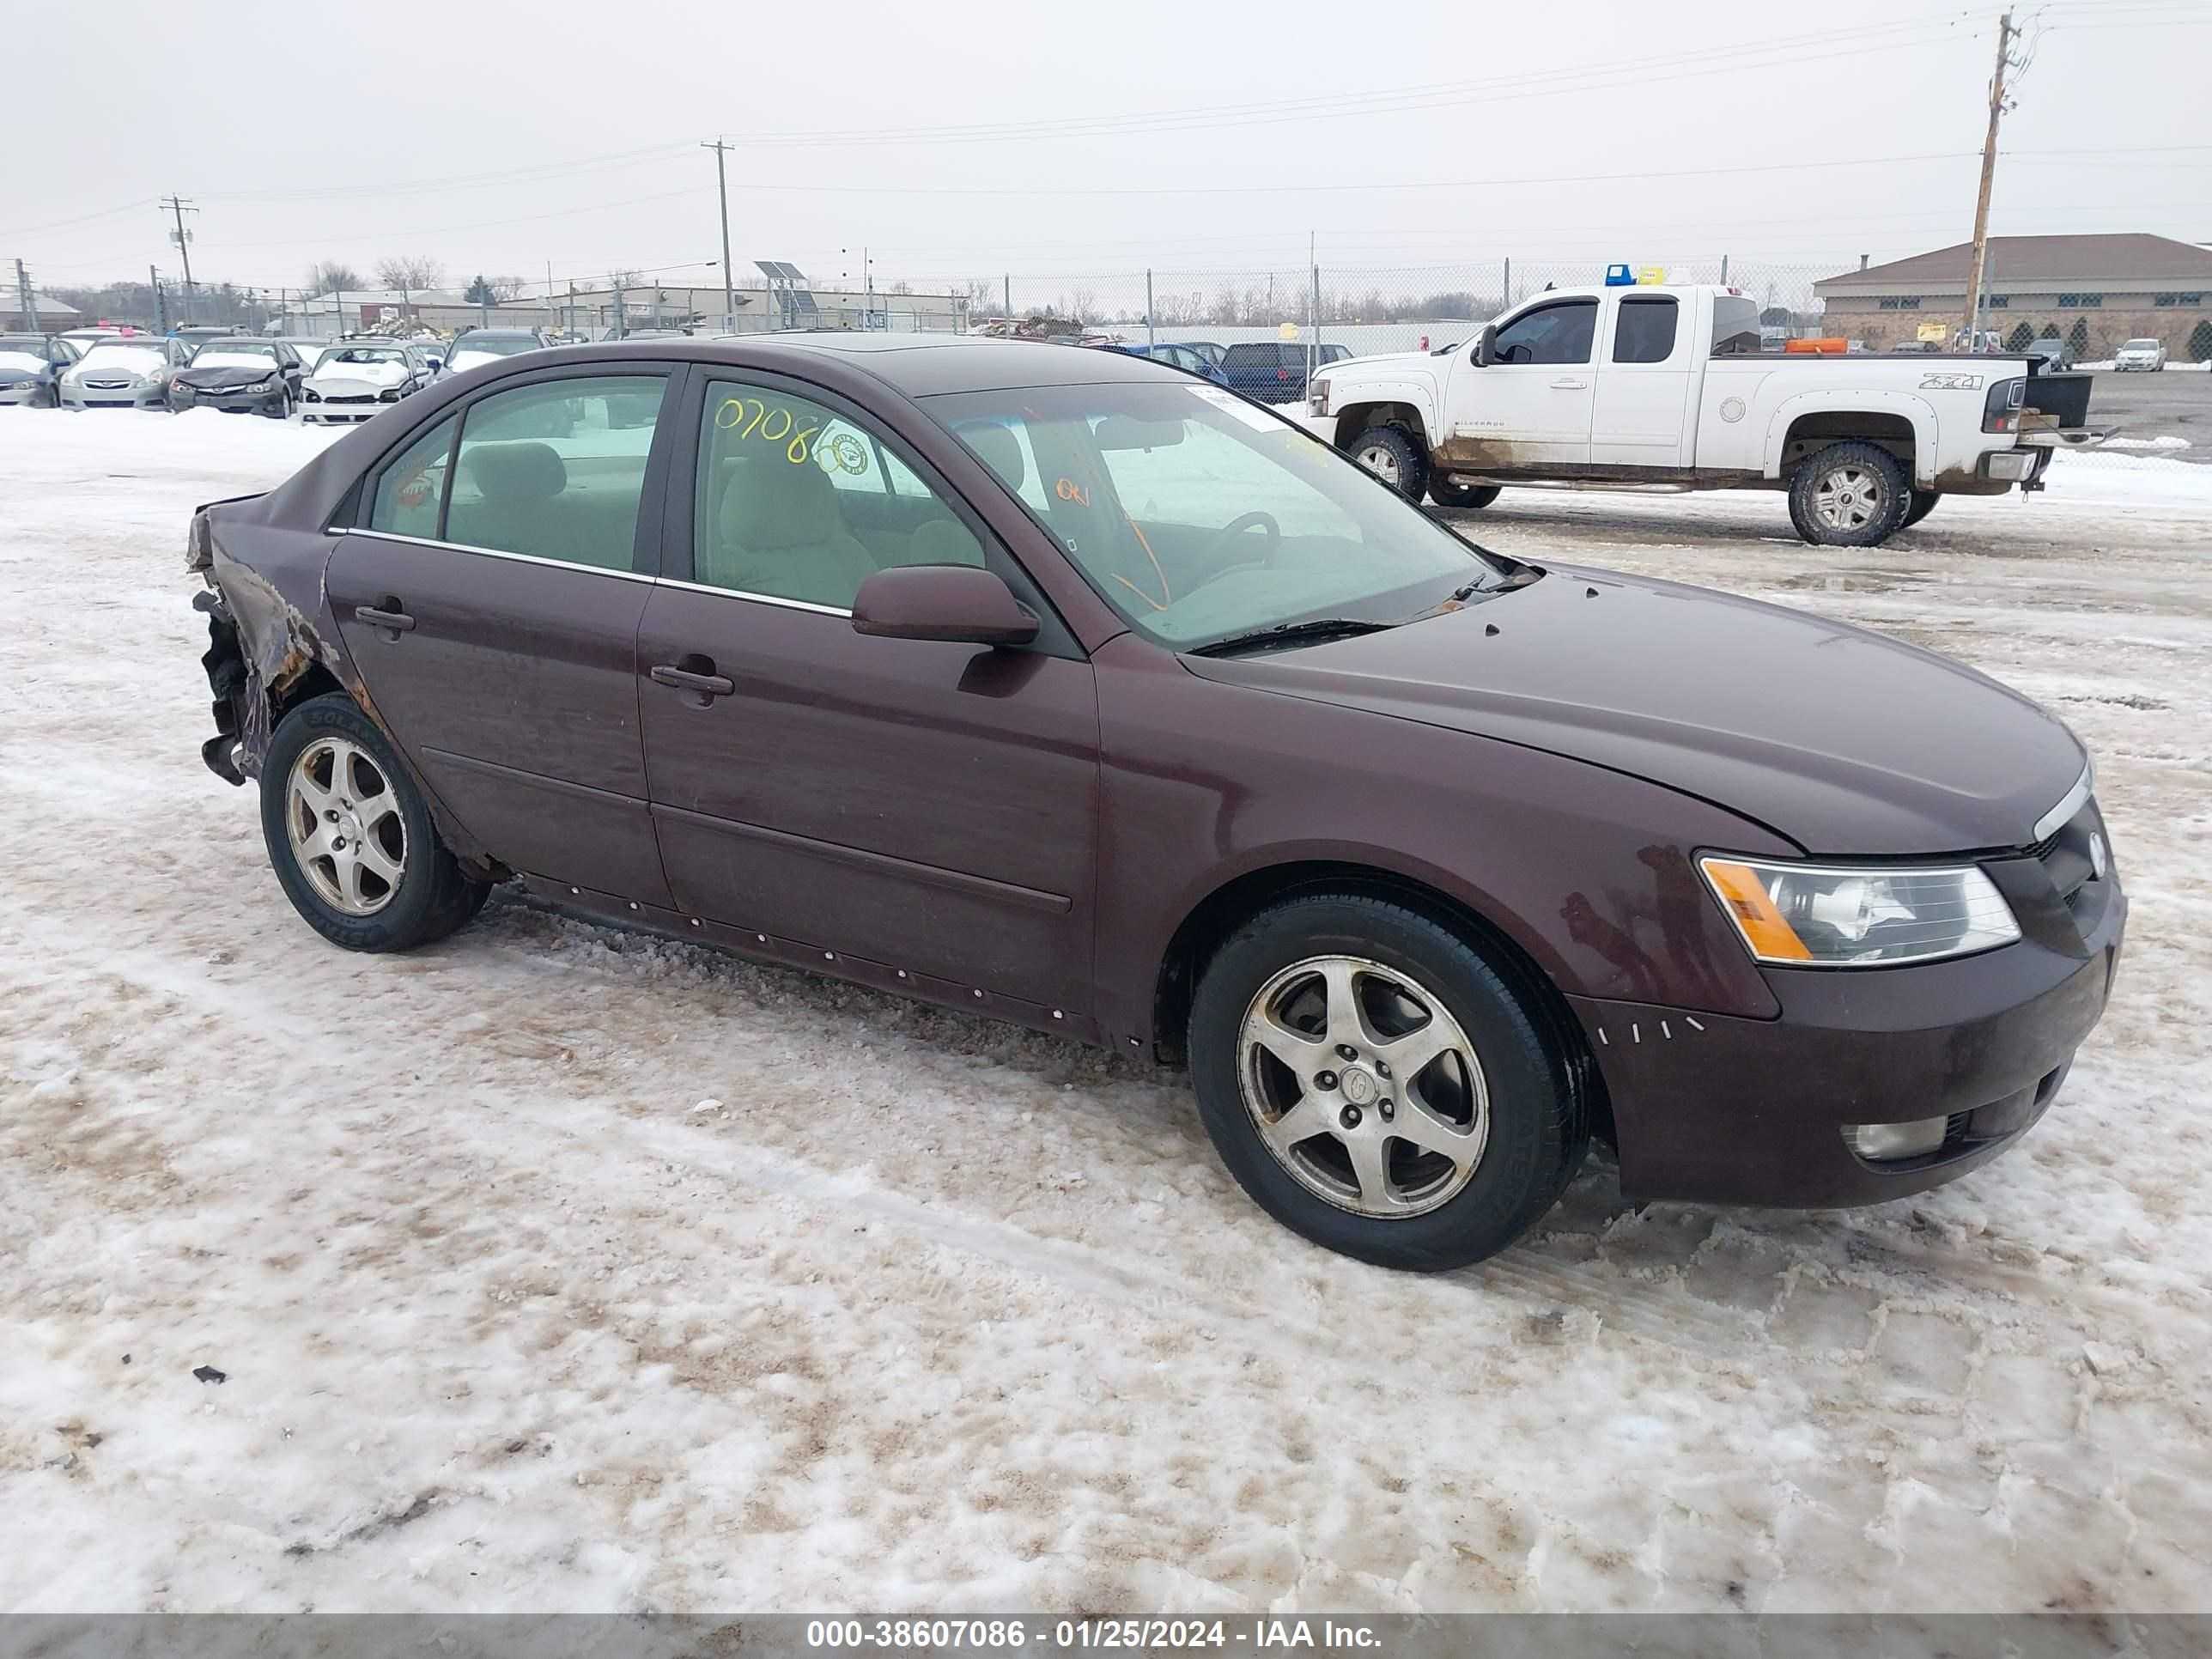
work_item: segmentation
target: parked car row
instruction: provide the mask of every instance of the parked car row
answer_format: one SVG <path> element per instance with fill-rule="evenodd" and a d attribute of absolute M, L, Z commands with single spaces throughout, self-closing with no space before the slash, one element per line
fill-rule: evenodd
<path fill-rule="evenodd" d="M 1352 355 L 1345 345 L 1271 340 L 1224 345 L 1208 341 L 1159 342 L 1153 343 L 1115 343 L 1107 349 L 1174 366 L 1261 402 L 1276 404 L 1297 402 L 1305 397 L 1309 371 L 1350 359 Z"/>
<path fill-rule="evenodd" d="M 371 337 L 313 340 L 256 337 L 229 327 L 195 326 L 159 335 L 138 330 L 102 326 L 52 336 L 26 333 L 0 335 L 0 404 L 74 410 L 115 407 L 172 411 L 203 408 L 331 424 L 358 422 L 450 375 L 553 344 L 543 330 L 471 328 L 451 343 Z"/>

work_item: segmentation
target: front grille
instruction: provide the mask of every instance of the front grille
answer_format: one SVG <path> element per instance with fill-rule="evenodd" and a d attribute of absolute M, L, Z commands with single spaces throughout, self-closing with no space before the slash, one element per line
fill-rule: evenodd
<path fill-rule="evenodd" d="M 87 380 L 82 383 L 88 389 L 105 390 L 119 390 L 129 389 L 133 383 L 128 380 Z"/>
<path fill-rule="evenodd" d="M 369 404 L 376 402 L 375 397 L 372 394 L 354 396 L 325 396 L 321 401 L 333 404 Z"/>

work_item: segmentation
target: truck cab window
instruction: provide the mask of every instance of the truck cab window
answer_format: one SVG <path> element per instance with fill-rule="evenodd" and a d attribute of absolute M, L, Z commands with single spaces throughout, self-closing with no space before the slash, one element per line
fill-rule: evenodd
<path fill-rule="evenodd" d="M 1598 307 L 1595 300 L 1580 300 L 1541 306 L 1523 313 L 1498 331 L 1494 343 L 1494 360 L 1500 364 L 1578 365 L 1590 362 Z"/>
<path fill-rule="evenodd" d="M 1625 295 L 1620 301 L 1613 356 L 1615 363 L 1659 363 L 1672 356 L 1675 344 L 1679 313 L 1677 299 L 1663 295 Z"/>
<path fill-rule="evenodd" d="M 1723 295 L 1715 296 L 1712 356 L 1757 355 L 1762 349 L 1759 309 L 1754 301 L 1743 296 Z"/>

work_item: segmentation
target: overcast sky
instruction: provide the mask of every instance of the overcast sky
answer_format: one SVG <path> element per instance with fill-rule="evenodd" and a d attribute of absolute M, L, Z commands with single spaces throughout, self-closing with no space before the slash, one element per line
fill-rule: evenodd
<path fill-rule="evenodd" d="M 712 136 L 728 138 L 734 263 L 789 258 L 824 287 L 859 275 L 866 245 L 879 285 L 1029 275 L 1112 289 L 1115 273 L 1301 268 L 1310 230 L 1328 270 L 1614 258 L 1655 264 L 1713 255 L 1838 270 L 1963 240 L 1969 233 L 1998 7 L 1883 0 L 1817 6 L 1701 0 L 1208 3 L 1197 0 L 1003 6 L 857 0 L 822 6 L 549 0 L 402 9 L 278 0 L 85 0 L 19 12 L 9 54 L 45 71 L 13 77 L 0 173 L 0 258 L 24 258 L 41 285 L 66 286 L 176 270 L 156 198 L 173 190 L 198 204 L 192 262 L 199 280 L 295 285 L 315 259 L 432 254 L 458 285 L 474 271 L 590 281 L 620 265 L 712 286 L 719 246 Z M 2053 0 L 2019 5 L 2036 52 L 2005 126 L 1992 226 L 1998 234 L 2139 230 L 2212 241 L 2212 4 L 2203 0 Z"/>

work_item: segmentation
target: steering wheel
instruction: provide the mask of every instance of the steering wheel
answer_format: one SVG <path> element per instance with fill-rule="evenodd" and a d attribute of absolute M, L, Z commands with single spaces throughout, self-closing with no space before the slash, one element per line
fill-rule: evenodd
<path fill-rule="evenodd" d="M 1189 591 L 1195 592 L 1235 571 L 1255 566 L 1267 567 L 1281 550 L 1282 537 L 1278 521 L 1267 512 L 1256 510 L 1242 514 L 1216 533 L 1205 550 L 1203 556 L 1206 561 L 1234 538 L 1255 527 L 1266 531 L 1267 544 L 1256 558 L 1237 560 L 1209 573 Z"/>

